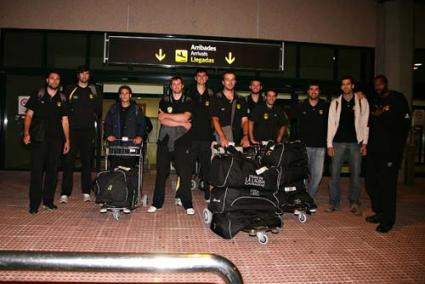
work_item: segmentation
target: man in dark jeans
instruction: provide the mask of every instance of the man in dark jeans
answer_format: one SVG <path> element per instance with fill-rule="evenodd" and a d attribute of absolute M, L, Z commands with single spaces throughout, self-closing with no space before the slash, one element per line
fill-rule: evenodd
<path fill-rule="evenodd" d="M 97 123 L 102 111 L 102 95 L 94 85 L 89 83 L 91 74 L 88 66 L 81 66 L 77 68 L 77 76 L 78 80 L 77 84 L 69 86 L 65 89 L 65 94 L 67 98 L 69 106 L 70 133 L 71 147 L 70 151 L 65 157 L 63 168 L 63 175 L 61 199 L 60 203 L 67 203 L 68 199 L 72 192 L 73 186 L 73 169 L 76 156 L 79 151 L 82 166 L 81 173 L 81 187 L 84 201 L 90 201 L 90 192 L 92 187 L 91 166 L 94 144 L 95 124 Z"/>
<path fill-rule="evenodd" d="M 188 95 L 192 100 L 193 104 L 192 125 L 192 156 L 193 168 L 195 169 L 197 161 L 200 165 L 200 175 L 203 185 L 201 189 L 206 193 L 204 194 L 205 200 L 209 200 L 209 186 L 206 180 L 209 174 L 211 166 L 211 143 L 213 140 L 213 134 L 211 120 L 211 105 L 214 94 L 213 91 L 206 86 L 208 79 L 208 75 L 206 69 L 198 69 L 195 74 L 195 79 L 196 85 L 190 90 Z"/>
<path fill-rule="evenodd" d="M 143 139 L 146 135 L 146 124 L 144 115 L 135 102 L 131 100 L 132 94 L 132 89 L 128 86 L 124 85 L 119 88 L 119 102 L 111 106 L 106 116 L 104 124 L 104 136 L 108 142 L 113 145 L 117 144 L 118 145 L 127 146 L 140 145 L 143 141 Z M 136 166 L 135 159 L 113 159 L 111 162 L 111 167 L 113 168 L 120 165 L 132 167 Z M 128 138 L 128 141 L 115 141 L 118 139 L 123 139 L 123 137 Z"/>
<path fill-rule="evenodd" d="M 24 135 L 23 140 L 26 145 L 31 144 L 31 166 L 30 197 L 29 214 L 37 214 L 41 201 L 43 201 L 43 207 L 52 210 L 58 208 L 54 203 L 54 196 L 57 179 L 57 172 L 61 153 L 66 154 L 69 150 L 70 145 L 69 138 L 69 131 L 68 116 L 65 96 L 59 91 L 60 81 L 60 73 L 53 71 L 48 74 L 46 81 L 46 86 L 31 96 L 26 105 L 27 110 L 24 125 Z"/>
<path fill-rule="evenodd" d="M 375 214 L 366 218 L 366 221 L 372 223 L 380 223 L 375 230 L 381 233 L 386 233 L 391 230 L 395 222 L 396 214 L 396 197 L 398 174 L 401 165 L 403 153 L 408 134 L 410 123 L 410 115 L 409 106 L 406 99 L 403 94 L 393 91 L 388 90 L 388 81 L 385 76 L 381 75 L 374 78 L 374 86 L 377 96 L 372 105 L 369 125 L 370 129 L 369 143 L 367 148 L 368 154 L 365 179 L 366 189 L 371 199 L 372 209 Z"/>

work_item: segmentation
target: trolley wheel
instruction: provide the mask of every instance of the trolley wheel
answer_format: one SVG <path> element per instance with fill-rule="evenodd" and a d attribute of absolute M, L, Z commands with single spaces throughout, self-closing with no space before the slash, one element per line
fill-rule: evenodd
<path fill-rule="evenodd" d="M 197 183 L 195 179 L 192 179 L 191 182 L 191 189 L 192 191 L 196 189 L 197 187 Z"/>
<path fill-rule="evenodd" d="M 114 219 L 118 221 L 120 217 L 120 213 L 119 210 L 113 210 L 112 213 Z"/>
<path fill-rule="evenodd" d="M 266 233 L 264 232 L 257 232 L 256 235 L 257 239 L 259 243 L 264 245 L 268 243 L 268 237 Z"/>
<path fill-rule="evenodd" d="M 208 225 L 209 224 L 211 224 L 213 216 L 212 212 L 208 209 L 206 207 L 203 211 L 203 219 L 204 223 Z"/>
<path fill-rule="evenodd" d="M 147 194 L 144 194 L 142 198 L 142 199 L 141 203 L 143 207 L 146 207 L 148 203 L 148 198 Z"/>
<path fill-rule="evenodd" d="M 277 228 L 272 228 L 271 231 L 272 234 L 278 234 L 280 232 L 280 228 L 276 227 Z"/>
<path fill-rule="evenodd" d="M 305 213 L 301 212 L 302 213 L 298 214 L 298 218 L 300 223 L 306 223 L 307 219 L 307 215 Z"/>

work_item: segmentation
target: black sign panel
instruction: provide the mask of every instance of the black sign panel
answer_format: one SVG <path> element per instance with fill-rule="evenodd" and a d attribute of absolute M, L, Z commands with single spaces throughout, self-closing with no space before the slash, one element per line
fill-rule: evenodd
<path fill-rule="evenodd" d="M 202 39 L 149 37 L 137 37 L 127 36 L 105 35 L 105 55 L 104 62 L 114 64 L 131 64 L 156 65 L 172 67 L 179 66 L 204 67 L 219 67 L 240 69 L 283 70 L 283 46 L 281 42 L 259 42 L 227 41 Z"/>

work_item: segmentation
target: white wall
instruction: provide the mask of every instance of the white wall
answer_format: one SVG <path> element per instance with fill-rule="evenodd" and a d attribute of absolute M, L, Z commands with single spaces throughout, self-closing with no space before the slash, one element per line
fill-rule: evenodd
<path fill-rule="evenodd" d="M 55 29 L 105 31 L 160 33 L 215 36 L 271 39 L 374 47 L 376 39 L 376 2 L 371 0 L 212 0 L 73 0 L 0 0 L 0 27 Z"/>

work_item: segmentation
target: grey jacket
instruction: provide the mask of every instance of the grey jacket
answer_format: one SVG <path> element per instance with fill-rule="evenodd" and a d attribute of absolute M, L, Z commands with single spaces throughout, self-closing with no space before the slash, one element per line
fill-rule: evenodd
<path fill-rule="evenodd" d="M 181 137 L 188 132 L 188 130 L 182 126 L 173 127 L 162 125 L 161 124 L 160 133 L 159 131 L 158 141 L 162 141 L 168 137 L 168 139 L 167 146 L 170 152 L 174 152 L 175 141 L 179 139 Z"/>

